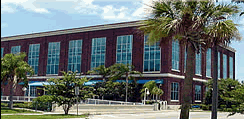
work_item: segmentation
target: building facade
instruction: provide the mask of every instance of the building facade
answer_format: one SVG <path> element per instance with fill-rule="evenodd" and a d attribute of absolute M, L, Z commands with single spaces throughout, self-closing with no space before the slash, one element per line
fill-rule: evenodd
<path fill-rule="evenodd" d="M 167 101 L 169 105 L 179 105 L 182 101 L 182 96 L 185 73 L 185 68 L 187 53 L 184 45 L 177 40 L 164 39 L 165 42 L 150 45 L 146 44 L 148 37 L 136 28 L 141 25 L 141 21 L 135 21 L 133 22 L 128 22 L 113 24 L 95 26 L 62 30 L 38 33 L 14 36 L 6 37 L 1 37 L 1 58 L 6 54 L 11 53 L 26 52 L 27 56 L 24 60 L 30 64 L 35 72 L 35 76 L 29 77 L 29 92 L 23 92 L 22 89 L 23 85 L 19 84 L 14 95 L 19 96 L 27 95 L 34 96 L 42 95 L 44 92 L 40 90 L 37 91 L 36 86 L 41 86 L 40 82 L 44 82 L 49 78 L 60 78 L 61 74 L 60 71 L 77 71 L 80 76 L 81 77 L 85 76 L 94 78 L 94 80 L 87 83 L 88 86 L 96 81 L 101 80 L 101 76 L 95 75 L 86 75 L 86 72 L 100 65 L 104 65 L 108 67 L 116 63 L 128 63 L 134 65 L 136 70 L 142 72 L 143 77 L 135 76 L 139 84 L 143 85 L 146 81 L 155 80 L 159 87 L 165 92 L 160 98 Z M 195 71 L 195 75 L 193 81 L 193 102 L 198 103 L 202 102 L 206 88 L 204 82 L 210 79 L 213 74 L 213 52 L 210 48 L 205 51 L 201 51 L 200 54 L 196 54 Z M 220 46 L 218 50 L 218 74 L 219 78 L 231 78 L 235 79 L 235 51 L 233 48 Z M 9 95 L 9 88 L 7 83 L 3 83 L 1 87 L 2 95 Z"/>

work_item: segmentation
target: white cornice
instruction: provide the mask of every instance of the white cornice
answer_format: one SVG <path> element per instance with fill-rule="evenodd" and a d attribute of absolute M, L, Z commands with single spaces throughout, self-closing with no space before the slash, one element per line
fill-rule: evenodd
<path fill-rule="evenodd" d="M 76 33 L 92 31 L 100 30 L 113 29 L 118 28 L 133 27 L 142 25 L 142 21 L 134 21 L 130 22 L 126 22 L 122 23 L 110 24 L 94 26 L 87 27 L 77 28 L 62 30 L 51 31 L 47 32 L 35 33 L 31 34 L 19 35 L 7 37 L 3 37 L 2 36 L 1 41 L 5 41 L 16 40 L 32 38 L 41 37 L 57 35 L 68 34 L 72 33 Z"/>
<path fill-rule="evenodd" d="M 181 79 L 185 79 L 185 76 L 179 75 L 168 73 L 164 73 L 162 74 L 142 74 L 142 77 L 169 77 Z M 57 78 L 63 78 L 63 76 L 37 76 L 35 77 L 28 77 L 28 79 L 42 79 Z M 102 78 L 102 76 L 100 75 L 82 75 L 80 76 L 76 76 L 77 78 L 81 78 L 85 77 L 90 78 Z M 206 79 L 193 78 L 194 81 L 204 82 L 208 82 L 207 81 Z M 134 74 L 130 76 L 136 77 L 140 77 L 141 76 L 137 74 Z"/>

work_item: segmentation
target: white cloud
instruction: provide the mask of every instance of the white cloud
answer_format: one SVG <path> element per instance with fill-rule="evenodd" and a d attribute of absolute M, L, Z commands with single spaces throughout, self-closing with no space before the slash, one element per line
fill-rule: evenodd
<path fill-rule="evenodd" d="M 158 1 L 160 0 L 142 0 L 141 5 L 141 7 L 134 11 L 135 12 L 131 15 L 135 17 L 141 17 L 139 18 L 144 17 L 146 17 L 148 14 L 149 16 L 149 14 L 151 10 L 152 9 L 148 6 L 151 6 L 153 2 L 154 1 Z"/>
<path fill-rule="evenodd" d="M 115 8 L 111 5 L 108 5 L 102 8 L 103 9 L 103 13 L 101 15 L 102 18 L 105 19 L 111 20 L 122 21 L 127 21 L 132 20 L 132 19 L 131 15 L 129 15 L 130 13 L 128 8 L 123 6 L 121 8 L 117 9 Z"/>

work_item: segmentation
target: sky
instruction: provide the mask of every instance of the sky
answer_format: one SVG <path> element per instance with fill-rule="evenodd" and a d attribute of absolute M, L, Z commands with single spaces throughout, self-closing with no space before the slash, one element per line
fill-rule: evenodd
<path fill-rule="evenodd" d="M 147 5 L 151 5 L 152 0 L 1 0 L 1 37 L 5 37 L 10 36 L 19 35 L 42 32 L 75 28 L 90 26 L 123 22 L 131 21 L 140 20 L 146 19 L 148 14 L 149 10 Z M 236 49 L 236 61 L 235 68 L 236 74 L 236 79 L 244 80 L 244 54 L 240 51 L 244 51 L 244 37 L 242 42 L 233 42 L 229 45 Z M 234 18 L 235 23 L 240 24 L 238 28 L 243 38 L 244 36 L 244 15 L 240 17 Z M 219 2 L 230 3 L 231 0 L 218 0 Z M 238 4 L 244 10 L 244 4 Z"/>

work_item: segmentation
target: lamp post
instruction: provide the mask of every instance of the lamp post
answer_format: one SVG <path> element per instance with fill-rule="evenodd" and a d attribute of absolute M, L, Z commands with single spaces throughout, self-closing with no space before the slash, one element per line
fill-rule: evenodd
<path fill-rule="evenodd" d="M 144 95 L 144 104 L 145 106 L 146 94 L 149 95 L 150 93 L 149 94 L 149 90 L 150 89 L 146 88 L 145 88 L 144 92 L 145 90 Z"/>
<path fill-rule="evenodd" d="M 24 101 L 25 99 L 25 94 L 27 89 L 28 88 L 24 87 L 22 89 L 24 92 Z"/>

